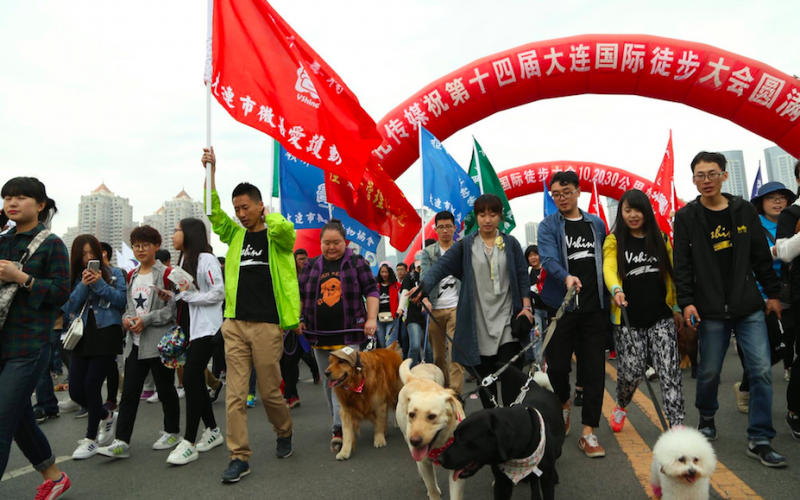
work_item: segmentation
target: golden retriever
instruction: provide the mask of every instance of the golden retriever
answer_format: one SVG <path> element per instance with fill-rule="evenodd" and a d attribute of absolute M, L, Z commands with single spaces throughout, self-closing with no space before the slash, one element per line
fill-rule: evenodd
<path fill-rule="evenodd" d="M 399 373 L 404 385 L 399 395 L 396 411 L 396 419 L 418 468 L 419 473 L 425 483 L 429 500 L 441 500 L 441 493 L 436 480 L 434 463 L 429 454 L 444 447 L 452 437 L 456 427 L 465 416 L 463 408 L 454 391 L 443 388 L 444 376 L 440 369 L 432 364 L 421 364 L 409 370 L 412 360 L 408 359 L 404 361 L 400 367 Z M 461 500 L 463 496 L 464 479 L 453 480 L 453 474 L 448 474 L 450 496 L 451 500 Z"/>
<path fill-rule="evenodd" d="M 347 347 L 332 352 L 329 359 L 330 363 L 325 372 L 329 386 L 333 388 L 341 406 L 340 413 L 342 424 L 342 448 L 336 456 L 337 461 L 350 459 L 355 443 L 355 435 L 359 429 L 359 425 L 362 420 L 371 420 L 374 425 L 374 447 L 381 448 L 386 446 L 385 434 L 388 424 L 388 407 L 396 407 L 399 393 L 402 385 L 398 372 L 402 359 L 394 348 L 380 349 L 362 353 Z"/>

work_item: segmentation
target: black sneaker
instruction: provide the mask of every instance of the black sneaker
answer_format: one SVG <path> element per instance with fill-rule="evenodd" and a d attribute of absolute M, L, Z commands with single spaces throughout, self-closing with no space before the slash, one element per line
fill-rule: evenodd
<path fill-rule="evenodd" d="M 248 475 L 250 472 L 249 463 L 241 460 L 242 459 L 235 459 L 230 462 L 228 469 L 222 474 L 222 483 L 234 483 L 239 481 L 244 476 Z"/>
<path fill-rule="evenodd" d="M 291 436 L 286 437 L 278 437 L 277 442 L 276 454 L 278 458 L 287 458 L 291 456 L 293 452 L 292 441 Z"/>
<path fill-rule="evenodd" d="M 800 415 L 797 414 L 787 413 L 786 421 L 790 428 L 792 432 L 792 437 L 796 440 L 800 441 Z"/>
<path fill-rule="evenodd" d="M 59 418 L 59 412 L 52 413 L 48 412 L 41 408 L 36 408 L 34 411 L 35 418 L 37 423 L 42 423 L 49 419 Z"/>
<path fill-rule="evenodd" d="M 706 437 L 708 441 L 715 441 L 718 437 L 714 419 L 713 417 L 709 418 L 703 417 L 701 416 L 698 428 L 698 431 Z"/>
<path fill-rule="evenodd" d="M 75 414 L 74 418 L 78 419 L 79 418 L 83 418 L 88 417 L 88 409 L 83 407 L 81 407 L 81 409 Z"/>
<path fill-rule="evenodd" d="M 764 466 L 775 468 L 787 467 L 787 462 L 785 458 L 777 453 L 767 444 L 757 445 L 748 447 L 747 455 L 752 458 L 759 460 Z"/>
<path fill-rule="evenodd" d="M 574 401 L 573 405 L 578 407 L 583 406 L 583 390 L 577 390 L 576 388 L 575 394 Z"/>
<path fill-rule="evenodd" d="M 219 385 L 216 390 L 209 387 L 208 390 L 209 396 L 212 404 L 216 402 L 218 399 L 223 388 L 223 384 L 221 381 Z"/>

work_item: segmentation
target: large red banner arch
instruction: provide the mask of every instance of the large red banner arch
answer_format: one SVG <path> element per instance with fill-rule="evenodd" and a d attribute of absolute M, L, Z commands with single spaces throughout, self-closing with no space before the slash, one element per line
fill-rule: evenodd
<path fill-rule="evenodd" d="M 378 128 L 384 140 L 373 153 L 389 174 L 396 179 L 418 158 L 418 129 L 421 124 L 442 141 L 469 125 L 500 111 L 539 100 L 590 93 L 635 95 L 681 103 L 729 120 L 777 144 L 797 158 L 800 153 L 800 80 L 758 61 L 705 44 L 648 35 L 590 34 L 531 43 L 479 59 L 429 84 L 394 109 L 379 121 Z"/>
<path fill-rule="evenodd" d="M 559 161 L 533 163 L 498 172 L 498 177 L 509 200 L 528 195 L 542 192 L 553 174 L 564 171 L 574 171 L 579 177 L 581 191 L 590 195 L 595 184 L 599 195 L 618 200 L 628 189 L 639 189 L 649 196 L 658 191 L 654 182 L 620 168 L 591 162 Z M 404 261 L 410 266 L 413 261 L 413 254 L 422 247 L 419 234 L 409 248 L 413 249 Z M 432 220 L 427 222 L 425 232 L 426 238 L 436 238 Z M 683 202 L 676 198 L 675 203 L 676 211 L 684 206 Z M 669 200 L 657 197 L 657 203 L 669 203 Z M 608 221 L 611 225 L 614 221 Z"/>

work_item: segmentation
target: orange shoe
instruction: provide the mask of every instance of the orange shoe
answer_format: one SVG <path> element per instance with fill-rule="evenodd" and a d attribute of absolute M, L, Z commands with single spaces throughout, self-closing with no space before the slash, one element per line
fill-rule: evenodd
<path fill-rule="evenodd" d="M 627 410 L 615 405 L 614 409 L 611 416 L 612 417 L 610 422 L 612 430 L 617 433 L 622 431 L 626 418 L 627 414 Z"/>
<path fill-rule="evenodd" d="M 585 452 L 586 456 L 590 458 L 599 458 L 605 456 L 605 451 L 602 446 L 599 445 L 597 438 L 594 434 L 588 434 L 580 438 L 578 445 L 581 450 Z"/>

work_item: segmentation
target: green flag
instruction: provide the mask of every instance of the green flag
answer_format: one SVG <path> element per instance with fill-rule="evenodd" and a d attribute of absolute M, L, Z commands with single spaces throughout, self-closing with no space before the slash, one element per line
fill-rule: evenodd
<path fill-rule="evenodd" d="M 504 219 L 499 228 L 503 233 L 508 234 L 517 226 L 507 198 L 503 188 L 488 158 L 477 141 L 473 137 L 474 145 L 474 150 L 470 164 L 469 174 L 481 190 L 482 194 L 493 194 L 498 196 L 502 202 L 504 215 Z M 469 213 L 465 220 L 465 234 L 470 234 L 478 230 L 477 219 L 473 211 Z M 480 168 L 480 177 L 477 169 Z M 476 158 L 479 165 L 476 164 Z"/>
<path fill-rule="evenodd" d="M 280 154 L 280 150 L 281 144 L 277 141 L 273 140 L 274 142 L 273 177 L 273 185 L 272 192 L 271 196 L 276 198 L 279 197 L 279 172 Z"/>

